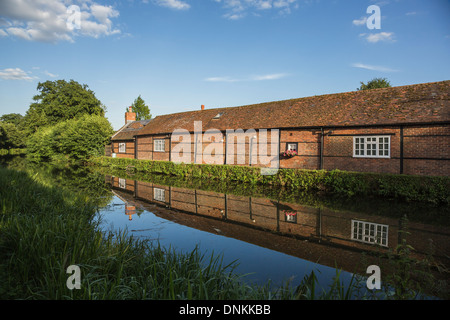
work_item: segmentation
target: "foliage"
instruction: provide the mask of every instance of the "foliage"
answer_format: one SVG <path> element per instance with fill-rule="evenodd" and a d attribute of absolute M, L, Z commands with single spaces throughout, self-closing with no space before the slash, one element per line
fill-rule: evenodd
<path fill-rule="evenodd" d="M 373 79 L 367 82 L 367 84 L 363 83 L 365 82 L 360 82 L 361 86 L 356 90 L 366 90 L 380 88 L 386 88 L 391 87 L 391 85 L 389 81 L 385 78 L 373 78 Z"/>
<path fill-rule="evenodd" d="M 15 113 L 11 113 L 9 114 L 5 114 L 0 117 L 0 121 L 7 123 L 11 123 L 17 126 L 18 125 L 20 124 L 23 119 L 23 117 L 21 114 Z"/>
<path fill-rule="evenodd" d="M 0 121 L 0 149 L 23 148 L 25 145 L 25 135 L 16 124 L 12 122 Z"/>
<path fill-rule="evenodd" d="M 149 107 L 146 105 L 144 100 L 142 99 L 140 95 L 134 100 L 134 101 L 132 105 L 132 111 L 136 113 L 136 120 L 145 120 L 150 119 L 153 117 L 151 116 Z"/>
<path fill-rule="evenodd" d="M 129 165 L 133 166 L 138 172 L 165 174 L 175 176 L 232 182 L 245 183 L 252 185 L 258 184 L 279 187 L 284 187 L 297 192 L 320 192 L 332 195 L 340 195 L 349 197 L 360 196 L 371 196 L 408 201 L 426 202 L 438 205 L 448 205 L 450 201 L 450 177 L 444 177 L 400 175 L 388 174 L 349 172 L 337 170 L 327 171 L 323 170 L 281 169 L 274 175 L 262 175 L 260 169 L 256 167 L 225 165 L 191 164 L 178 164 L 168 161 L 141 160 L 121 158 L 98 157 L 90 160 L 92 163 L 108 167 L 125 169 Z"/>
<path fill-rule="evenodd" d="M 28 133 L 33 133 L 42 127 L 55 125 L 59 122 L 78 118 L 84 115 L 95 115 L 104 116 L 106 107 L 96 98 L 94 92 L 88 88 L 86 84 L 82 85 L 73 80 L 68 81 L 62 80 L 48 81 L 38 84 L 37 89 L 41 93 L 33 97 L 34 102 L 30 106 L 23 120 L 24 129 Z"/>
<path fill-rule="evenodd" d="M 113 132 L 113 130 L 108 120 L 102 116 L 94 115 L 84 115 L 77 119 L 69 120 L 61 122 L 53 126 L 40 128 L 29 138 L 27 146 L 27 157 L 31 160 L 35 161 L 52 160 L 60 159 L 64 157 L 73 160 L 85 160 L 92 156 L 98 156 L 103 154 L 104 146 L 108 141 Z"/>

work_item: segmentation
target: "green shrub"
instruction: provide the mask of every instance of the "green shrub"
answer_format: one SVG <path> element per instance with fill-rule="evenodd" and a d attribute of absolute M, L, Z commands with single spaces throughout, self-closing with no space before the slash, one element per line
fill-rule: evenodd
<path fill-rule="evenodd" d="M 450 203 L 450 177 L 414 176 L 371 173 L 351 172 L 336 170 L 331 171 L 319 170 L 287 169 L 281 169 L 274 175 L 261 175 L 261 168 L 244 166 L 175 163 L 167 161 L 158 161 L 103 157 L 97 157 L 90 160 L 93 164 L 120 169 L 124 169 L 129 165 L 134 166 L 138 172 L 155 173 L 186 178 L 195 178 L 238 183 L 268 185 L 275 187 L 283 187 L 295 192 L 323 192 L 327 194 L 350 197 L 359 196 L 371 196 L 397 199 L 407 201 L 416 201 L 432 203 L 438 205 Z"/>

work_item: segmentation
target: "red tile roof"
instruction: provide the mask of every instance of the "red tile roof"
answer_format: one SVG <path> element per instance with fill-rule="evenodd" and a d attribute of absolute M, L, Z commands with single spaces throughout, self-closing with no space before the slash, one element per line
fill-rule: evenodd
<path fill-rule="evenodd" d="M 351 92 L 316 96 L 236 107 L 209 109 L 156 116 L 151 122 L 136 134 L 140 135 L 166 133 L 170 133 L 177 129 L 185 129 L 194 132 L 194 121 L 202 121 L 202 130 L 213 129 L 225 130 L 230 129 L 243 129 L 309 127 L 328 127 L 382 125 L 433 122 L 450 122 L 450 80 L 447 81 Z M 224 113 L 219 119 L 212 119 L 219 113 Z"/>
<path fill-rule="evenodd" d="M 135 121 L 128 123 L 118 130 L 111 138 L 112 141 L 125 140 L 132 140 L 134 136 L 148 124 L 151 120 L 142 120 L 140 121 Z"/>

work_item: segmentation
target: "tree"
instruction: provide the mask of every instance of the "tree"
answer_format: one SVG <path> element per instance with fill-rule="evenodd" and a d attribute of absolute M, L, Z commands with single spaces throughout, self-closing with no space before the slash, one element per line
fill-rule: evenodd
<path fill-rule="evenodd" d="M 6 149 L 23 148 L 25 145 L 25 136 L 23 132 L 12 122 L 0 121 L 0 149 Z"/>
<path fill-rule="evenodd" d="M 11 123 L 17 126 L 18 125 L 19 125 L 23 118 L 24 117 L 20 114 L 16 113 L 12 113 L 8 114 L 5 114 L 0 117 L 0 121 L 2 121 L 6 123 Z"/>
<path fill-rule="evenodd" d="M 24 128 L 28 134 L 34 133 L 39 128 L 45 126 L 54 125 L 59 122 L 72 119 L 76 119 L 86 114 L 104 116 L 106 108 L 95 96 L 94 92 L 88 88 L 86 84 L 82 85 L 73 80 L 68 81 L 62 80 L 48 81 L 38 84 L 37 89 L 41 93 L 33 97 L 34 102 L 30 106 L 23 120 Z"/>
<path fill-rule="evenodd" d="M 357 90 L 366 90 L 380 88 L 384 88 L 391 87 L 390 82 L 385 78 L 374 78 L 366 84 L 360 81 L 361 85 Z"/>
<path fill-rule="evenodd" d="M 89 157 L 102 155 L 104 150 L 104 146 L 108 143 L 111 136 L 114 132 L 110 123 L 105 117 L 97 115 L 85 115 L 79 118 L 63 121 L 53 126 L 40 127 L 28 140 L 27 147 L 27 158 L 33 161 L 58 160 L 64 159 L 77 160 L 87 160 Z"/>
<path fill-rule="evenodd" d="M 151 119 L 152 115 L 150 114 L 150 110 L 148 106 L 145 103 L 139 94 L 139 96 L 134 101 L 132 105 L 132 111 L 136 113 L 136 120 L 142 120 Z"/>

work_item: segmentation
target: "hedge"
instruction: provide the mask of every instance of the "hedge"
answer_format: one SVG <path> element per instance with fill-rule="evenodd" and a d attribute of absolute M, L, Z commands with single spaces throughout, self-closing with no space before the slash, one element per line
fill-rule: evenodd
<path fill-rule="evenodd" d="M 119 169 L 132 168 L 138 172 L 155 173 L 175 176 L 254 184 L 261 184 L 290 189 L 294 191 L 318 192 L 335 195 L 342 195 L 350 197 L 359 196 L 371 196 L 402 200 L 410 202 L 414 201 L 432 203 L 438 205 L 450 205 L 450 177 L 401 175 L 374 173 L 366 173 L 335 170 L 330 171 L 320 170 L 290 169 L 279 169 L 275 175 L 261 175 L 261 168 L 245 166 L 175 163 L 168 161 L 159 161 L 104 157 L 90 158 L 89 163 L 101 166 Z"/>

